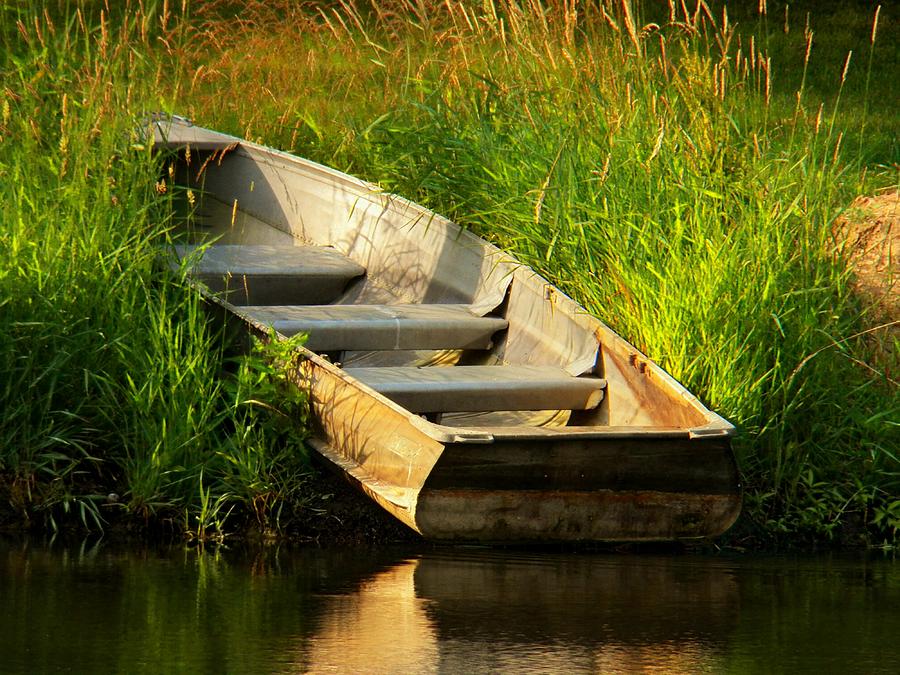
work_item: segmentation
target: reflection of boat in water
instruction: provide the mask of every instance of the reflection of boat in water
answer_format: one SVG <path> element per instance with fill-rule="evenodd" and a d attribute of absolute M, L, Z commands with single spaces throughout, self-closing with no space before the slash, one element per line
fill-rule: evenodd
<path fill-rule="evenodd" d="M 489 541 L 669 540 L 717 535 L 730 526 L 740 510 L 740 489 L 730 441 L 733 428 L 627 342 L 531 270 L 500 250 L 430 211 L 342 173 L 274 150 L 195 126 L 177 117 L 153 122 L 157 147 L 175 150 L 173 175 L 199 204 L 190 227 L 191 243 L 177 248 L 191 262 L 193 276 L 217 294 L 216 303 L 257 331 L 310 335 L 295 379 L 310 390 L 315 422 L 313 446 L 391 514 L 428 538 Z"/>
<path fill-rule="evenodd" d="M 320 598 L 320 616 L 304 650 L 314 672 L 635 672 L 694 672 L 714 669 L 737 622 L 739 590 L 730 570 L 684 558 L 653 556 L 552 555 L 469 553 L 459 550 L 407 559 L 367 576 L 344 592 Z"/>
<path fill-rule="evenodd" d="M 721 640 L 724 629 L 737 619 L 737 586 L 730 571 L 711 564 L 696 565 L 690 558 L 656 556 L 574 555 L 505 556 L 484 554 L 466 555 L 455 552 L 451 555 L 421 557 L 415 576 L 416 596 L 428 600 L 429 614 L 442 637 L 462 632 L 486 642 L 544 641 L 551 636 L 587 646 L 608 644 L 661 644 L 688 640 L 713 646 Z"/>
<path fill-rule="evenodd" d="M 409 559 L 367 576 L 352 589 L 319 597 L 320 611 L 313 630 L 305 641 L 303 658 L 306 672 L 371 673 L 413 673 L 436 672 L 439 660 L 437 637 L 424 607 L 426 602 L 416 597 L 413 577 L 418 564 L 417 559 Z"/>

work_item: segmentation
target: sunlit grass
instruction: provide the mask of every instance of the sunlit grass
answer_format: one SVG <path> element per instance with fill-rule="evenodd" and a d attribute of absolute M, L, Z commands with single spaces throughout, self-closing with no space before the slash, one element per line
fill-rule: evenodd
<path fill-rule="evenodd" d="M 893 504 L 900 489 L 896 419 L 900 412 L 895 371 L 870 359 L 859 333 L 873 327 L 868 314 L 850 292 L 850 276 L 830 229 L 834 218 L 859 190 L 895 183 L 896 117 L 880 103 L 869 105 L 863 61 L 896 48 L 869 40 L 872 18 L 852 58 L 816 41 L 816 12 L 787 28 L 758 13 L 742 16 L 738 27 L 721 5 L 674 3 L 647 16 L 629 3 L 442 3 L 382 2 L 298 11 L 270 5 L 245 13 L 240 28 L 210 20 L 198 36 L 197 59 L 205 66 L 182 105 L 199 119 L 361 174 L 405 196 L 424 202 L 517 254 L 626 336 L 741 429 L 737 444 L 748 491 L 748 522 L 773 530 L 831 532 L 843 521 L 864 521 Z M 875 92 L 889 91 L 890 85 L 875 67 Z M 240 96 L 219 96 L 239 82 Z M 825 21 L 824 40 L 837 29 Z"/>
<path fill-rule="evenodd" d="M 744 531 L 832 537 L 843 527 L 889 542 L 900 530 L 897 361 L 871 359 L 862 334 L 875 322 L 850 289 L 850 275 L 832 234 L 833 218 L 859 192 L 897 183 L 897 114 L 891 109 L 889 65 L 898 47 L 882 37 L 897 21 L 882 8 L 877 31 L 868 17 L 805 13 L 779 17 L 694 1 L 642 6 L 628 2 L 424 2 L 383 0 L 371 3 L 185 3 L 116 7 L 111 20 L 102 1 L 41 11 L 3 6 L 4 55 L 0 169 L 0 309 L 3 364 L 0 468 L 17 507 L 35 516 L 39 504 L 62 505 L 87 515 L 106 513 L 108 485 L 123 493 L 114 508 L 144 515 L 184 513 L 182 526 L 194 533 L 221 531 L 233 506 L 267 529 L 281 504 L 302 502 L 303 465 L 285 459 L 282 429 L 264 430 L 237 405 L 247 394 L 217 378 L 224 346 L 201 318 L 199 300 L 155 256 L 168 235 L 171 194 L 156 194 L 158 164 L 132 131 L 142 112 L 158 109 L 187 114 L 201 124 L 293 151 L 361 175 L 440 211 L 517 254 L 629 339 L 740 428 L 737 446 L 747 488 Z M 854 43 L 842 43 L 845 26 L 856 26 Z M 251 381 L 258 370 L 237 367 Z"/>
<path fill-rule="evenodd" d="M 183 273 L 162 264 L 161 253 L 170 241 L 173 209 L 171 187 L 159 178 L 160 160 L 152 155 L 140 122 L 144 111 L 160 107 L 176 76 L 164 70 L 175 52 L 160 46 L 162 40 L 179 41 L 154 8 L 124 12 L 116 25 L 94 6 L 60 18 L 5 6 L 0 33 L 13 50 L 3 52 L 0 140 L 0 432 L 0 491 L 21 520 L 58 527 L 73 513 L 83 526 L 95 528 L 124 514 L 145 522 L 182 518 L 186 527 L 209 517 L 209 496 L 258 519 L 261 530 L 270 528 L 269 510 L 278 509 L 287 492 L 296 500 L 307 456 L 296 450 L 285 459 L 280 437 L 261 435 L 268 413 L 249 411 L 247 400 L 268 396 L 266 373 L 252 377 L 247 362 L 238 367 L 237 384 L 219 378 L 226 345 L 222 334 L 209 326 L 199 295 L 184 283 Z M 239 470 L 248 454 L 256 454 L 251 472 Z"/>

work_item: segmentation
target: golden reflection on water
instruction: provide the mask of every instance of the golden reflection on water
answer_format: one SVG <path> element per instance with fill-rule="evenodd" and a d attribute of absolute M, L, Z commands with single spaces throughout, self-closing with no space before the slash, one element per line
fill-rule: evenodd
<path fill-rule="evenodd" d="M 601 648 L 595 656 L 593 671 L 597 673 L 645 673 L 649 675 L 692 675 L 699 672 L 720 672 L 722 668 L 721 661 L 707 648 L 698 644 L 664 644 L 641 646 L 607 645 Z"/>
<path fill-rule="evenodd" d="M 591 557 L 505 557 L 495 554 L 467 556 L 456 552 L 450 556 L 428 556 L 403 561 L 369 577 L 348 593 L 325 596 L 319 622 L 305 646 L 297 671 L 316 673 L 434 673 L 505 672 L 690 673 L 714 671 L 721 662 L 718 636 L 727 632 L 736 608 L 736 586 L 730 575 L 706 569 L 699 574 L 683 565 L 644 561 L 630 566 Z"/>
<path fill-rule="evenodd" d="M 424 602 L 416 597 L 413 579 L 419 560 L 410 560 L 398 564 L 363 582 L 356 592 L 328 597 L 320 622 L 311 638 L 303 656 L 304 672 L 313 673 L 429 673 L 437 671 L 438 649 L 434 630 L 422 606 Z"/>

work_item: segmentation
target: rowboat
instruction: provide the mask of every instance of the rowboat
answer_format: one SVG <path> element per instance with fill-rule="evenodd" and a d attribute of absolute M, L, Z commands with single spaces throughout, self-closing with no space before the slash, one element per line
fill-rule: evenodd
<path fill-rule="evenodd" d="M 149 121 L 156 150 L 167 153 L 168 171 L 194 208 L 176 255 L 189 263 L 191 278 L 216 306 L 249 330 L 283 339 L 302 332 L 308 337 L 290 377 L 309 392 L 313 423 L 311 447 L 396 518 L 427 539 L 486 542 L 559 542 L 683 540 L 720 535 L 734 522 L 741 508 L 741 488 L 731 444 L 734 427 L 706 407 L 655 363 L 531 269 L 503 251 L 430 210 L 339 171 L 264 146 L 194 125 L 183 117 L 158 116 Z"/>

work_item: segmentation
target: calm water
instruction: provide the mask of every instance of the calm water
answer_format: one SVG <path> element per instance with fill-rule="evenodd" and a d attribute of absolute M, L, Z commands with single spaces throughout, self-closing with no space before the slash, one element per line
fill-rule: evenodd
<path fill-rule="evenodd" d="M 0 542 L 0 672 L 206 672 L 463 673 L 486 672 L 715 672 L 900 672 L 900 563 L 860 558 L 765 558 L 508 552 L 475 548 L 385 552 L 270 549 L 250 554 L 233 551 L 206 552 L 177 548 L 118 549 L 100 544 L 72 547 Z"/>

